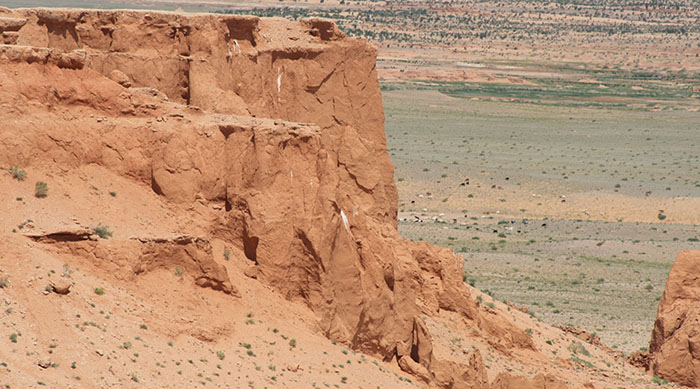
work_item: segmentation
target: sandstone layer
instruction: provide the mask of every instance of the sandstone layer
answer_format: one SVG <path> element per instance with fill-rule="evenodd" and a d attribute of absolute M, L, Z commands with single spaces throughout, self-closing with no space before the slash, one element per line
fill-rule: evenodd
<path fill-rule="evenodd" d="M 657 376 L 688 387 L 700 387 L 700 319 L 700 281 L 697 276 L 700 272 L 700 251 L 685 250 L 680 252 L 670 272 L 663 295 L 660 302 L 649 349 L 649 368 Z"/>

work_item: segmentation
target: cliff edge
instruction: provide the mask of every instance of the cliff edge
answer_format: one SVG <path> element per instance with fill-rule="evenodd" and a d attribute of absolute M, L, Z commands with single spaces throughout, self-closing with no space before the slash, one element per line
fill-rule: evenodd
<path fill-rule="evenodd" d="M 451 251 L 402 239 L 397 232 L 397 194 L 383 128 L 384 116 L 375 65 L 376 50 L 366 42 L 346 38 L 331 21 L 313 19 L 294 21 L 238 16 L 192 15 L 156 12 L 25 9 L 0 9 L 0 117 L 5 124 L 0 136 L 0 165 L 21 167 L 46 174 L 55 181 L 93 177 L 86 170 L 132 183 L 135 202 L 113 212 L 114 235 L 110 240 L 96 239 L 79 219 L 83 217 L 94 225 L 102 209 L 95 203 L 65 204 L 74 194 L 68 186 L 63 194 L 29 202 L 41 220 L 31 234 L 11 235 L 4 245 L 18 247 L 28 240 L 59 257 L 127 281 L 174 267 L 190 276 L 193 284 L 226 294 L 228 299 L 244 299 L 239 274 L 269 287 L 285 299 L 307 307 L 315 314 L 317 330 L 329 339 L 394 364 L 434 388 L 486 388 L 491 386 L 480 348 L 492 350 L 498 357 L 535 367 L 542 374 L 532 379 L 511 375 L 512 367 L 501 366 L 493 387 L 563 388 L 570 362 L 553 360 L 549 343 L 534 339 L 525 329 L 540 324 L 500 303 L 484 306 L 463 280 L 463 259 Z M 439 321 L 472 339 L 476 346 L 459 354 L 434 341 Z M 222 243 L 235 264 L 222 262 L 212 241 Z M 144 221 L 154 204 L 163 210 L 160 216 Z M 6 214 L 20 218 L 19 204 Z M 553 331 L 565 344 L 568 335 L 544 328 Z M 209 340 L 215 334 L 197 335 Z"/>

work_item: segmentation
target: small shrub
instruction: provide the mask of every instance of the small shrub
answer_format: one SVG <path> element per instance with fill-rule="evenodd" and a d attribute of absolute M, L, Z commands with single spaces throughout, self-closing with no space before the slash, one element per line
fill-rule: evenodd
<path fill-rule="evenodd" d="M 48 192 L 48 186 L 45 182 L 39 181 L 35 183 L 35 196 L 38 198 L 43 198 L 47 196 Z"/>
<path fill-rule="evenodd" d="M 63 276 L 69 278 L 70 278 L 73 272 L 73 271 L 68 264 L 64 264 L 63 267 Z"/>
<path fill-rule="evenodd" d="M 103 288 L 99 287 L 94 289 L 94 293 L 101 296 L 102 294 L 103 296 L 105 292 Z"/>
<path fill-rule="evenodd" d="M 182 277 L 184 273 L 183 269 L 178 267 L 176 267 L 174 271 L 175 275 L 178 277 Z"/>
<path fill-rule="evenodd" d="M 225 353 L 222 351 L 217 351 L 217 356 L 220 360 L 224 360 L 225 358 Z"/>
<path fill-rule="evenodd" d="M 591 369 L 595 368 L 595 366 L 591 363 L 578 357 L 574 356 L 574 357 L 569 358 L 570 361 L 581 364 Z"/>
<path fill-rule="evenodd" d="M 224 257 L 226 261 L 227 259 L 227 262 L 230 258 L 230 250 L 227 248 L 225 248 L 224 251 Z"/>
<path fill-rule="evenodd" d="M 661 213 L 660 212 L 657 216 L 659 220 L 663 220 L 667 218 L 667 216 Z"/>
<path fill-rule="evenodd" d="M 653 376 L 652 381 L 654 383 L 658 385 L 664 385 L 668 383 L 668 381 L 657 376 Z"/>
<path fill-rule="evenodd" d="M 577 342 L 573 342 L 567 347 L 569 351 L 570 351 L 575 354 L 580 354 L 586 356 L 590 356 L 590 353 L 581 343 Z"/>
<path fill-rule="evenodd" d="M 3 288 L 5 288 L 9 286 L 9 278 L 7 277 L 0 277 L 0 289 Z"/>
<path fill-rule="evenodd" d="M 12 333 L 9 337 L 10 341 L 13 343 L 17 343 L 17 339 L 18 335 L 16 333 Z"/>
<path fill-rule="evenodd" d="M 27 175 L 26 171 L 22 169 L 17 166 L 12 166 L 8 169 L 13 178 L 18 180 L 19 181 L 23 181 L 26 179 Z"/>
<path fill-rule="evenodd" d="M 96 227 L 93 227 L 93 232 L 103 239 L 106 239 L 112 236 L 114 234 L 110 231 L 109 230 L 109 226 L 102 225 L 100 222 Z"/>
<path fill-rule="evenodd" d="M 296 339 L 291 339 L 289 342 L 289 346 L 293 348 L 297 347 L 296 346 Z"/>

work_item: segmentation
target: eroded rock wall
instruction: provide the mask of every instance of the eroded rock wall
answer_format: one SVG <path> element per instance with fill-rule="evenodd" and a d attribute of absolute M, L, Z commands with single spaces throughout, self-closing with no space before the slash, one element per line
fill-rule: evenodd
<path fill-rule="evenodd" d="M 401 239 L 396 228 L 397 200 L 392 168 L 385 143 L 380 91 L 374 66 L 376 50 L 365 42 L 345 38 L 330 21 L 314 20 L 295 22 L 248 17 L 112 11 L 36 10 L 4 11 L 7 17 L 26 20 L 14 45 L 0 49 L 0 102 L 10 120 L 0 136 L 0 164 L 51 164 L 62 170 L 94 163 L 143 183 L 170 201 L 187 206 L 196 202 L 216 204 L 224 213 L 212 213 L 204 223 L 209 234 L 238 246 L 249 260 L 249 273 L 290 299 L 307 305 L 318 315 L 320 328 L 327 337 L 388 360 L 395 358 L 401 368 L 439 387 L 488 387 L 486 372 L 478 350 L 461 362 L 439 360 L 434 354 L 431 335 L 421 315 L 435 315 L 444 310 L 458 313 L 464 325 L 475 329 L 501 352 L 536 349 L 530 337 L 504 318 L 479 308 L 462 281 L 463 263 L 452 251 Z M 201 282 L 225 290 L 225 277 L 215 268 L 199 268 L 202 274 L 215 274 Z M 71 67 L 60 61 L 65 55 L 79 58 Z M 145 267 L 150 257 L 141 255 Z M 34 53 L 48 53 L 36 60 Z"/>
<path fill-rule="evenodd" d="M 393 182 L 393 167 L 386 151 L 380 90 L 375 69 L 376 49 L 364 42 L 345 38 L 332 22 L 311 19 L 296 23 L 281 19 L 262 19 L 244 16 L 204 15 L 188 16 L 171 13 L 128 11 L 90 11 L 32 9 L 18 11 L 16 17 L 26 21 L 19 34 L 17 45 L 52 48 L 67 52 L 77 50 L 87 57 L 84 65 L 106 76 L 120 72 L 132 86 L 154 88 L 166 94 L 171 101 L 197 106 L 208 112 L 229 113 L 317 124 L 331 143 L 347 142 L 345 132 L 356 138 L 338 160 L 348 177 L 357 182 L 355 197 L 363 197 L 362 203 L 373 216 L 381 216 L 385 222 L 396 223 L 397 192 Z"/>
<path fill-rule="evenodd" d="M 660 301 L 649 349 L 649 368 L 656 375 L 682 385 L 690 387 L 700 387 L 700 281 L 697 276 L 700 272 L 700 251 L 685 250 L 680 252 L 670 272 L 663 295 Z"/>

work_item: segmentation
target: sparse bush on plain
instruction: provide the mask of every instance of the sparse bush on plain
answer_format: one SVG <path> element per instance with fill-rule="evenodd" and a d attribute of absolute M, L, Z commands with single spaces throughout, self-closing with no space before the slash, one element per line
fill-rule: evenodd
<path fill-rule="evenodd" d="M 47 197 L 48 193 L 48 186 L 45 182 L 39 181 L 35 183 L 35 196 L 38 198 L 43 198 Z"/>
<path fill-rule="evenodd" d="M 16 179 L 19 181 L 23 181 L 26 179 L 27 175 L 26 171 L 22 169 L 17 166 L 11 166 L 8 170 L 14 179 Z"/>
<path fill-rule="evenodd" d="M 110 231 L 109 230 L 109 226 L 103 225 L 100 222 L 97 226 L 93 227 L 93 232 L 103 239 L 106 239 L 112 236 L 112 232 Z"/>
<path fill-rule="evenodd" d="M 580 354 L 586 356 L 590 356 L 590 353 L 581 343 L 577 342 L 573 342 L 566 348 L 570 351 L 575 354 Z"/>

